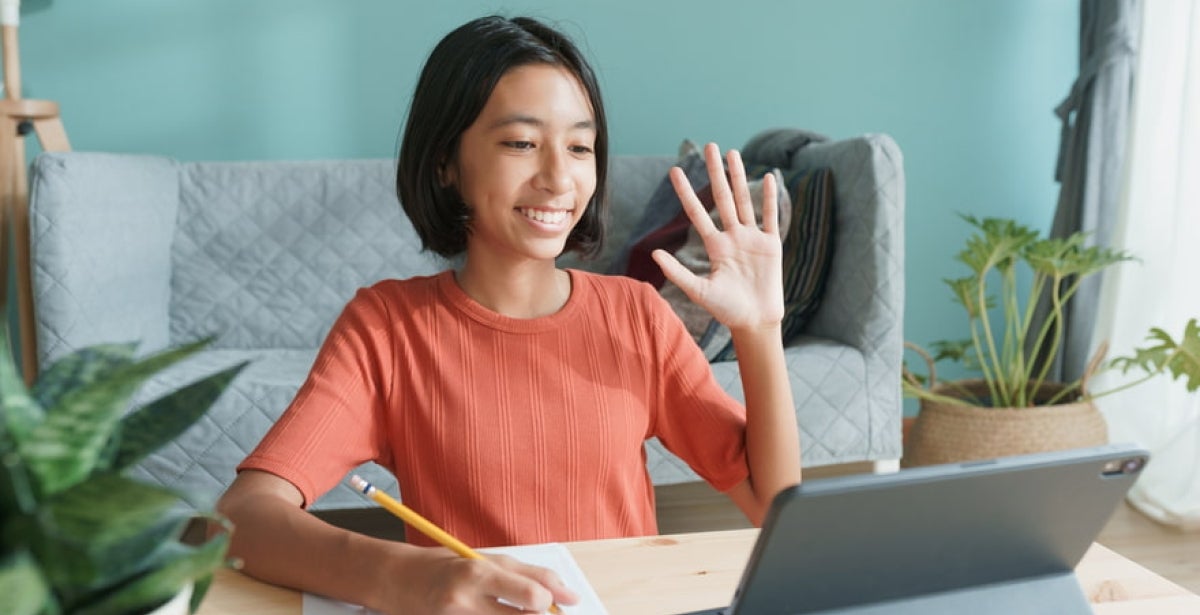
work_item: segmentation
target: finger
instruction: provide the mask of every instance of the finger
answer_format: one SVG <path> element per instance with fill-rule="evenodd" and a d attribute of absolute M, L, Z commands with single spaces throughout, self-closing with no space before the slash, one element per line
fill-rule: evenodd
<path fill-rule="evenodd" d="M 730 183 L 739 221 L 744 225 L 757 226 L 752 199 L 748 184 L 744 165 L 739 152 L 731 149 L 727 154 Z"/>
<path fill-rule="evenodd" d="M 701 278 L 687 268 L 674 256 L 664 250 L 659 249 L 654 251 L 651 256 L 663 272 L 667 279 L 677 286 L 695 303 L 702 304 L 698 299 L 700 293 L 699 288 L 703 282 Z"/>
<path fill-rule="evenodd" d="M 710 236 L 718 231 L 709 214 L 695 193 L 683 170 L 678 167 L 674 167 L 669 171 L 669 176 L 686 214 L 701 237 Z"/>
<path fill-rule="evenodd" d="M 529 577 L 503 566 L 496 568 L 495 573 L 484 578 L 478 587 L 484 598 L 481 605 L 488 612 L 512 614 L 514 608 L 540 613 L 547 611 L 554 602 L 554 595 L 549 588 Z"/>
<path fill-rule="evenodd" d="M 566 586 L 556 572 L 544 567 L 527 564 L 507 555 L 490 555 L 490 560 L 506 571 L 515 574 L 518 578 L 532 581 L 539 587 L 550 593 L 550 600 L 543 604 L 539 601 L 529 602 L 520 602 L 506 598 L 504 600 L 534 612 L 543 612 L 553 604 L 573 605 L 579 602 L 579 595 Z"/>
<path fill-rule="evenodd" d="M 573 605 L 579 603 L 579 595 L 565 584 L 556 572 L 547 568 L 517 562 L 514 568 L 515 572 L 534 580 L 553 593 L 553 600 L 555 604 Z"/>
<path fill-rule="evenodd" d="M 780 231 L 779 224 L 779 218 L 778 189 L 774 172 L 768 172 L 764 178 L 762 183 L 763 197 L 763 231 L 774 236 L 779 236 Z"/>
<path fill-rule="evenodd" d="M 738 223 L 738 217 L 721 158 L 719 147 L 714 143 L 708 143 L 705 148 L 705 156 L 714 203 L 719 213 L 723 229 L 729 229 Z"/>

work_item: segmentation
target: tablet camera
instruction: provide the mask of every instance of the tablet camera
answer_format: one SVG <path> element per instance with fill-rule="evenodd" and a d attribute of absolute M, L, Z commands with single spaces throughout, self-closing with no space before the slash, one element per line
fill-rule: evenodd
<path fill-rule="evenodd" d="M 1103 472 L 1103 476 L 1116 476 L 1139 473 L 1144 467 L 1147 460 L 1143 457 L 1132 457 L 1124 459 L 1110 461 L 1104 464 Z"/>
<path fill-rule="evenodd" d="M 1125 460 L 1122 464 L 1122 471 L 1127 474 L 1133 474 L 1139 472 L 1144 467 L 1145 463 L 1144 458 L 1138 457 L 1134 457 Z"/>

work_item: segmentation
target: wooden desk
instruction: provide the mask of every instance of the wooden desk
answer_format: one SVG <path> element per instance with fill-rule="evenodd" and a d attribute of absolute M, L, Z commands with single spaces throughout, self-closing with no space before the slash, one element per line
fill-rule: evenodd
<path fill-rule="evenodd" d="M 571 543 L 567 545 L 612 615 L 661 615 L 726 605 L 738 581 L 758 531 L 753 529 Z M 1100 545 L 1094 544 L 1075 571 L 1097 614 L 1200 614 L 1200 597 Z M 237 615 L 248 613 L 267 615 L 299 615 L 300 593 L 267 585 L 234 571 L 221 570 L 200 610 L 198 615 Z"/>

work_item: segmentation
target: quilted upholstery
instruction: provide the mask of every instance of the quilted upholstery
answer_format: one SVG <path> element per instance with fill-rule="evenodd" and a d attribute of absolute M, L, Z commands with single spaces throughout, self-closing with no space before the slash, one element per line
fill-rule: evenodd
<path fill-rule="evenodd" d="M 445 269 L 449 264 L 425 254 L 394 196 L 392 160 L 311 162 L 185 163 L 157 157 L 77 152 L 40 154 L 31 171 L 31 224 L 39 362 L 43 366 L 76 348 L 104 341 L 140 340 L 147 353 L 205 335 L 217 335 L 214 347 L 157 376 L 138 393 L 135 406 L 208 373 L 248 358 L 253 361 L 201 422 L 135 468 L 135 475 L 186 491 L 193 506 L 207 506 L 233 478 L 233 470 L 292 399 L 315 357 L 316 349 L 338 312 L 356 289 L 385 277 L 405 277 Z M 798 151 L 790 163 L 796 168 L 831 167 L 837 184 L 838 211 L 836 247 L 827 295 L 804 336 L 786 349 L 807 465 L 900 458 L 900 408 L 899 375 L 903 289 L 903 172 L 900 151 L 886 135 L 870 135 L 845 141 L 813 144 Z M 675 159 L 670 156 L 617 156 L 610 165 L 610 230 L 604 249 L 594 261 L 565 256 L 560 264 L 602 272 L 629 234 L 649 196 Z M 646 447 L 647 465 L 656 485 L 697 479 L 684 463 L 651 440 Z M 341 486 L 314 503 L 315 508 L 364 506 L 366 502 Z M 736 362 L 713 365 L 716 379 L 738 399 L 743 399 Z M 395 482 L 381 467 L 357 469 L 394 492 Z"/>

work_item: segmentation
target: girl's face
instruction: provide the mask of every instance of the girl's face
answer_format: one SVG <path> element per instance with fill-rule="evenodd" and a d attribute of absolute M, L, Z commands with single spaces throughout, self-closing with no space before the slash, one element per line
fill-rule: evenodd
<path fill-rule="evenodd" d="M 467 244 L 468 257 L 552 261 L 562 252 L 570 232 L 579 221 L 596 187 L 595 120 L 585 89 L 567 69 L 551 65 L 531 64 L 510 69 L 498 82 L 479 116 L 461 137 L 457 157 L 446 166 L 441 181 L 456 188 L 471 213 L 471 232 Z"/>

